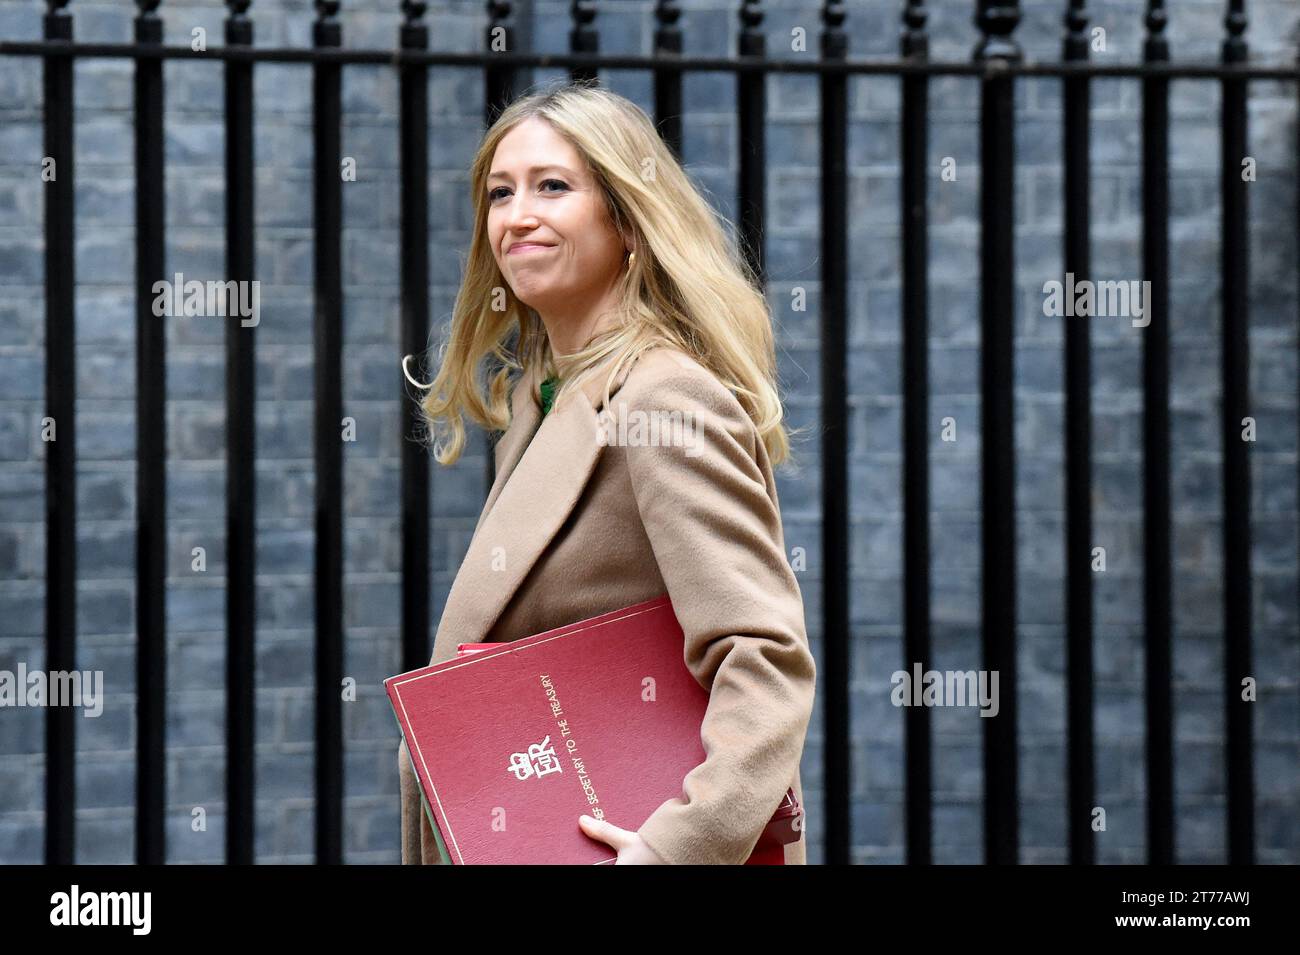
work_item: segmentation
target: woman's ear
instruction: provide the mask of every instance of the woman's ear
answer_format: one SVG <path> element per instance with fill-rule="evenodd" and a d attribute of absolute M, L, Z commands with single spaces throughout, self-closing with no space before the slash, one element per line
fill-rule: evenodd
<path fill-rule="evenodd" d="M 636 251 L 637 247 L 637 242 L 635 232 L 626 224 L 619 223 L 616 227 L 616 229 L 624 247 L 624 256 L 631 252 Z"/>

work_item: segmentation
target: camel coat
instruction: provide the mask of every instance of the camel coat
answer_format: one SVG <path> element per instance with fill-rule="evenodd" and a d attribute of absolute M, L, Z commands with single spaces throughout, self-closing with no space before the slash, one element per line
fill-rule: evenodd
<path fill-rule="evenodd" d="M 661 346 L 643 353 L 612 386 L 608 417 L 600 417 L 607 369 L 601 368 L 583 388 L 572 390 L 542 419 L 533 377 L 525 372 L 512 393 L 512 422 L 496 446 L 496 477 L 437 628 L 431 664 L 452 659 L 458 643 L 511 641 L 668 593 L 685 636 L 684 663 L 711 696 L 700 732 L 706 759 L 683 779 L 681 796 L 667 799 L 642 823 L 609 815 L 612 824 L 635 831 L 669 864 L 743 864 L 788 787 L 793 785 L 807 817 L 798 770 L 814 699 L 815 663 L 808 646 L 801 592 L 788 562 L 772 468 L 755 426 L 731 391 L 699 363 L 676 349 Z M 398 744 L 403 864 L 438 864 L 439 857 L 405 745 Z M 677 429 L 639 430 L 636 422 L 681 411 Z M 786 847 L 786 864 L 806 863 L 805 837 Z"/>

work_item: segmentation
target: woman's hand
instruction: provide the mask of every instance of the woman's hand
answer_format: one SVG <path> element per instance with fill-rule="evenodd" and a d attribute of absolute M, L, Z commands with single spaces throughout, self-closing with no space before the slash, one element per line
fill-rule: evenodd
<path fill-rule="evenodd" d="M 605 820 L 600 820 L 584 815 L 579 815 L 579 825 L 587 835 L 607 844 L 616 850 L 618 854 L 615 864 L 648 864 L 661 865 L 666 863 L 640 836 L 637 832 L 620 828 Z"/>

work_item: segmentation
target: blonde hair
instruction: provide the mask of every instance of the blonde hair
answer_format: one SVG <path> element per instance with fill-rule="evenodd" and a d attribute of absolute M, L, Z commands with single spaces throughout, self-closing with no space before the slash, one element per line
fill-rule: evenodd
<path fill-rule="evenodd" d="M 534 388 L 551 373 L 561 376 L 557 404 L 611 355 L 604 397 L 623 366 L 647 349 L 663 344 L 678 347 L 712 372 L 735 395 L 755 425 L 774 466 L 791 456 L 777 384 L 772 319 L 760 282 L 737 249 L 737 240 L 694 186 L 645 113 L 628 99 L 588 82 L 567 82 L 518 98 L 503 111 L 485 135 L 469 171 L 474 212 L 473 238 L 445 343 L 439 349 L 437 372 L 420 404 L 435 438 L 436 461 L 447 466 L 457 461 L 466 444 L 465 416 L 492 430 L 504 430 L 510 422 L 510 372 L 534 369 Z M 577 150 L 600 189 L 616 230 L 632 238 L 635 255 L 622 275 L 615 324 L 569 356 L 553 355 L 541 317 L 513 295 L 492 254 L 487 236 L 487 177 L 499 141 L 519 123 L 533 116 L 544 119 Z M 501 364 L 480 385 L 480 370 L 489 354 Z"/>

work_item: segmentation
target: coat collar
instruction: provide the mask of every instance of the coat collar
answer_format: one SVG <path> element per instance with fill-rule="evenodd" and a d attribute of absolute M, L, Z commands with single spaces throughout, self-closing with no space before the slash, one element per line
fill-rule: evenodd
<path fill-rule="evenodd" d="M 465 557 L 446 600 L 437 631 L 431 664 L 454 658 L 457 644 L 483 641 L 534 564 L 570 514 L 594 470 L 602 447 L 596 432 L 608 369 L 607 360 L 582 384 L 559 400 L 544 419 L 533 396 L 535 375 L 525 371 L 513 391 L 511 424 L 498 442 L 496 454 L 500 465 Z M 609 388 L 611 395 L 623 384 L 633 362 L 629 362 Z"/>

